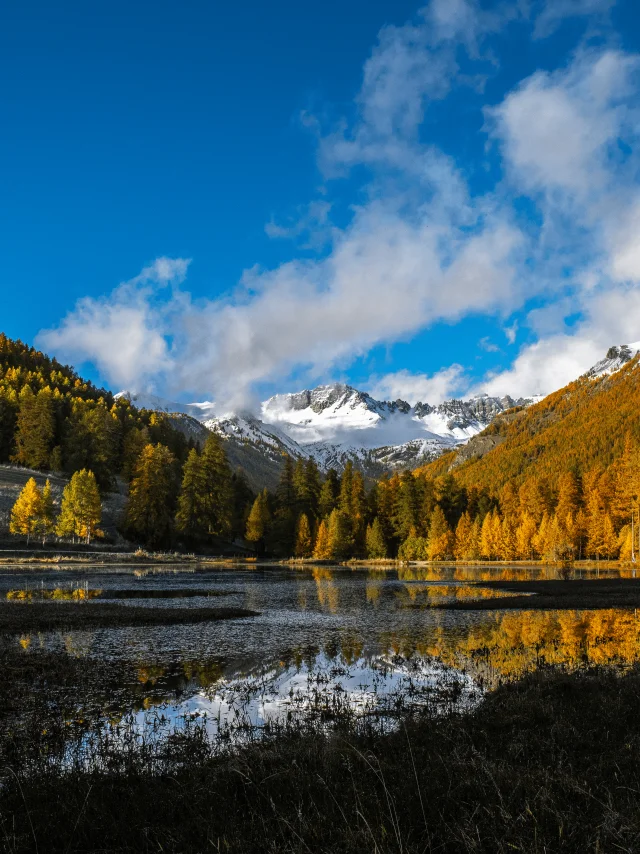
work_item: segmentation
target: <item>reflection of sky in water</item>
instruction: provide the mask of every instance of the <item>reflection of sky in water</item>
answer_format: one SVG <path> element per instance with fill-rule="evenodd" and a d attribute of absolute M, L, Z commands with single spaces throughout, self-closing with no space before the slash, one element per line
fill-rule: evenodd
<path fill-rule="evenodd" d="M 156 738 L 196 720 L 213 741 L 221 736 L 233 744 L 251 738 L 266 727 L 282 727 L 315 721 L 327 725 L 340 714 L 352 713 L 359 717 L 375 715 L 381 725 L 388 728 L 401 711 L 427 706 L 434 711 L 471 709 L 480 700 L 481 693 L 471 678 L 437 662 L 391 658 L 359 659 L 347 665 L 342 659 L 332 659 L 320 652 L 312 662 L 278 667 L 239 679 L 223 680 L 210 689 L 198 692 L 177 703 L 167 703 L 156 709 L 143 709 L 128 717 L 125 722 L 128 734 Z"/>
<path fill-rule="evenodd" d="M 302 570 L 282 567 L 153 572 L 137 576 L 128 568 L 51 571 L 0 571 L 0 598 L 9 590 L 33 587 L 62 588 L 87 582 L 90 588 L 109 590 L 209 589 L 226 595 L 219 598 L 134 599 L 130 604 L 171 607 L 240 606 L 261 612 L 257 618 L 196 624 L 82 631 L 25 636 L 20 639 L 25 650 L 56 649 L 88 660 L 102 657 L 125 660 L 140 668 L 156 668 L 159 675 L 153 687 L 136 685 L 136 697 L 149 690 L 149 706 L 168 701 L 172 721 L 197 709 L 206 709 L 208 721 L 226 718 L 231 695 L 246 697 L 248 721 L 255 725 L 273 713 L 291 711 L 291 691 L 302 706 L 310 675 L 340 662 L 351 674 L 336 677 L 351 705 L 373 702 L 370 695 L 393 697 L 407 689 L 405 668 L 416 662 L 413 684 L 430 691 L 435 682 L 445 685 L 450 675 L 460 674 L 465 685 L 471 678 L 484 689 L 516 677 L 545 663 L 572 668 L 605 663 L 628 664 L 640 659 L 638 621 L 634 611 L 446 611 L 432 607 L 440 602 L 495 595 L 480 583 L 490 579 L 561 578 L 564 572 L 554 567 L 498 567 L 403 567 L 395 569 L 310 567 Z M 183 679 L 178 703 L 175 685 L 163 672 L 178 662 L 215 662 L 211 682 Z M 381 675 L 380 667 L 397 655 L 406 661 Z M 596 573 L 579 570 L 575 577 L 592 577 Z M 630 576 L 632 572 L 615 570 L 608 574 Z M 79 602 L 78 607 L 92 607 L 91 603 Z"/>

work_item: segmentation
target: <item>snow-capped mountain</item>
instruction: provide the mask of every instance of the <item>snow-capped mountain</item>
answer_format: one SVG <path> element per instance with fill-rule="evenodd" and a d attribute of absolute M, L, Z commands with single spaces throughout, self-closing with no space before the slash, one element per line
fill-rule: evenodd
<path fill-rule="evenodd" d="M 608 350 L 606 356 L 592 367 L 584 376 L 593 379 L 614 373 L 619 370 L 637 354 L 640 350 L 640 342 L 636 342 L 628 345 L 613 346 Z"/>
<path fill-rule="evenodd" d="M 500 399 L 482 395 L 467 401 L 451 400 L 434 407 L 424 402 L 412 406 L 404 400 L 380 401 L 350 386 L 336 383 L 292 394 L 282 394 L 271 398 L 262 405 L 262 423 L 275 424 L 324 467 L 343 467 L 348 458 L 367 468 L 372 467 L 386 469 L 418 464 L 464 442 L 484 429 L 497 414 L 518 405 L 526 405 L 532 401 L 507 397 Z"/>
<path fill-rule="evenodd" d="M 296 457 L 313 457 L 322 469 L 336 468 L 341 471 L 349 459 L 368 475 L 378 476 L 386 471 L 419 465 L 464 442 L 484 429 L 498 413 L 517 405 L 525 405 L 530 401 L 480 396 L 467 401 L 451 400 L 434 407 L 423 402 L 412 406 L 405 401 L 380 401 L 350 386 L 337 383 L 291 394 L 276 395 L 261 405 L 261 419 L 249 413 L 214 415 L 214 403 L 177 404 L 150 394 L 134 392 L 119 393 L 138 407 L 170 414 L 174 425 L 190 438 L 201 441 L 207 430 L 216 432 L 229 442 L 227 450 L 234 462 L 244 467 L 244 457 L 250 448 L 255 469 L 256 451 L 268 466 L 279 468 L 284 453 Z"/>
<path fill-rule="evenodd" d="M 542 398 L 494 397 L 479 395 L 466 400 L 453 399 L 434 405 L 420 402 L 414 405 L 402 400 L 380 401 L 348 385 L 336 383 L 294 393 L 275 395 L 261 404 L 260 417 L 249 413 L 215 414 L 215 403 L 176 404 L 148 394 L 120 392 L 137 406 L 171 414 L 174 424 L 187 435 L 200 441 L 207 431 L 215 431 L 227 441 L 227 453 L 233 465 L 245 468 L 255 485 L 270 485 L 275 481 L 285 453 L 297 458 L 313 457 L 322 469 L 335 468 L 341 470 L 349 459 L 366 474 L 376 477 L 387 471 L 417 467 L 454 448 L 465 444 L 484 430 L 498 415 L 512 408 L 531 405 Z M 610 348 L 605 357 L 584 375 L 591 379 L 615 373 L 640 351 L 639 343 Z"/>

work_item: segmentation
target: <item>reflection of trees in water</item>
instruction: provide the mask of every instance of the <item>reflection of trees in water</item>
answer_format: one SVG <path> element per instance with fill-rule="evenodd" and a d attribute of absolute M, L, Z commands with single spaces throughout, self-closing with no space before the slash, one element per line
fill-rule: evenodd
<path fill-rule="evenodd" d="M 466 582 L 491 581 L 554 580 L 592 578 L 605 575 L 610 578 L 637 578 L 637 570 L 630 568 L 609 568 L 604 566 L 599 570 L 579 566 L 545 565 L 502 566 L 498 563 L 490 566 L 469 565 L 455 566 L 416 566 L 398 567 L 397 573 L 399 581 L 447 581 Z"/>
<path fill-rule="evenodd" d="M 394 592 L 400 607 L 432 607 L 437 606 L 445 600 L 452 601 L 460 601 L 499 598 L 515 595 L 506 591 L 494 590 L 477 586 L 459 584 L 455 585 L 438 584 L 422 585 L 414 583 L 408 583 Z"/>
<path fill-rule="evenodd" d="M 570 670 L 585 666 L 606 665 L 627 665 L 640 661 L 640 623 L 634 611 L 618 609 L 592 611 L 515 611 L 487 613 L 481 623 L 444 629 L 442 625 L 436 626 L 425 641 L 417 642 L 398 636 L 387 639 L 388 650 L 407 657 L 413 654 L 437 658 L 446 664 L 467 671 L 475 678 L 480 678 L 491 686 L 501 681 L 515 679 L 543 665 L 561 666 Z"/>
<path fill-rule="evenodd" d="M 376 579 L 367 578 L 365 583 L 366 601 L 375 607 L 379 602 L 384 582 Z"/>
<path fill-rule="evenodd" d="M 313 577 L 316 584 L 316 590 L 320 606 L 328 610 L 333 614 L 337 612 L 339 599 L 338 588 L 331 570 L 323 568 L 313 568 Z"/>

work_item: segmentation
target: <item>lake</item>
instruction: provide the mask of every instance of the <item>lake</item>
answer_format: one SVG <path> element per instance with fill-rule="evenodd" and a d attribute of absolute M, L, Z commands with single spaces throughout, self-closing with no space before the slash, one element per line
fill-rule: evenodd
<path fill-rule="evenodd" d="M 13 601 L 9 607 L 28 608 L 31 600 L 76 601 L 79 608 L 90 608 L 94 600 L 148 607 L 198 608 L 216 605 L 253 609 L 260 616 L 206 623 L 24 634 L 2 640 L 29 657 L 42 649 L 85 662 L 95 724 L 116 739 L 124 729 L 140 738 L 163 737 L 197 721 L 211 741 L 238 742 L 276 726 L 323 724 L 345 714 L 391 726 L 399 714 L 411 709 L 468 709 L 482 701 L 483 692 L 540 667 L 555 665 L 572 670 L 602 664 L 626 667 L 640 659 L 640 625 L 635 609 L 578 610 L 441 610 L 441 604 L 505 596 L 481 585 L 489 580 L 556 579 L 568 574 L 554 567 L 418 566 L 383 568 L 250 566 L 194 569 L 183 565 L 136 568 L 128 565 L 77 569 L 32 569 L 4 567 L 0 571 L 0 598 Z M 101 661 L 123 665 L 124 676 L 110 685 L 99 675 L 92 686 L 91 675 Z M 88 717 L 86 687 L 73 714 Z M 632 571 L 602 569 L 600 576 L 630 576 Z M 569 577 L 593 577 L 594 571 L 570 571 Z M 74 710 L 73 689 L 66 707 Z"/>

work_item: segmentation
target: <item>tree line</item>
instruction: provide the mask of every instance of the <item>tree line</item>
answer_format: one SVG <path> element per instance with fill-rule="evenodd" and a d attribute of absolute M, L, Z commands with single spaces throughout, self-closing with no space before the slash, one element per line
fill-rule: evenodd
<path fill-rule="evenodd" d="M 464 486 L 450 473 L 431 479 L 421 472 L 396 473 L 381 479 L 367 490 L 362 474 L 348 462 L 341 476 L 331 469 L 323 479 L 313 460 L 286 460 L 275 495 L 265 490 L 253 501 L 244 535 L 260 554 L 342 560 L 352 558 L 420 560 L 570 560 L 586 558 L 627 560 L 640 549 L 640 449 L 628 435 L 622 455 L 608 467 L 595 467 L 581 474 L 572 467 L 553 479 L 533 475 L 517 486 L 510 480 L 495 495 L 485 486 Z"/>

